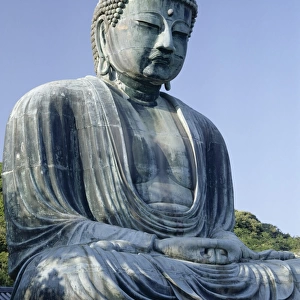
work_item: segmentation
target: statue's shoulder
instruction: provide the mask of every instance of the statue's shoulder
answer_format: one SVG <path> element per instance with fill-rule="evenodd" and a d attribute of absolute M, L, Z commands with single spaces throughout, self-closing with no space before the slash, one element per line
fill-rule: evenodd
<path fill-rule="evenodd" d="M 13 113 L 29 112 L 29 110 L 33 111 L 60 102 L 60 103 L 65 102 L 71 103 L 71 102 L 75 103 L 81 101 L 81 102 L 91 94 L 93 89 L 93 85 L 92 81 L 96 82 L 100 82 L 99 84 L 104 84 L 100 80 L 95 77 L 91 76 L 75 79 L 61 80 L 49 82 L 34 88 L 24 95 L 16 104 L 14 108 Z"/>
<path fill-rule="evenodd" d="M 83 77 L 85 78 L 72 79 L 62 80 L 52 81 L 41 85 L 36 87 L 31 90 L 20 99 L 22 99 L 30 97 L 37 98 L 42 96 L 46 96 L 50 99 L 55 97 L 52 96 L 59 95 L 60 93 L 69 94 L 74 94 L 79 93 L 80 95 L 80 91 L 83 91 L 89 88 L 89 84 L 87 80 L 85 79 L 89 77 Z M 45 97 L 43 100 L 46 101 Z"/>

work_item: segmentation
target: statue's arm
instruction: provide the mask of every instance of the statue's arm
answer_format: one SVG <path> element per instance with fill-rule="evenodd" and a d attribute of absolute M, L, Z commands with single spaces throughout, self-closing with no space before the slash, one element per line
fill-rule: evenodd
<path fill-rule="evenodd" d="M 209 237 L 218 241 L 217 243 L 219 248 L 226 251 L 227 260 L 228 262 L 249 260 L 266 259 L 289 259 L 294 257 L 293 253 L 270 250 L 259 252 L 252 251 L 234 234 L 233 229 L 235 219 L 234 214 L 233 189 L 229 156 L 225 142 L 221 134 L 215 126 L 208 119 L 207 124 L 207 151 L 206 149 L 207 157 L 208 197 L 207 202 L 209 206 L 210 215 L 209 222 L 213 222 L 210 227 L 214 229 L 210 231 Z"/>
<path fill-rule="evenodd" d="M 206 237 L 193 237 L 171 238 L 155 241 L 154 246 L 155 250 L 166 255 L 171 257 L 200 263 L 211 264 L 225 264 L 247 260 L 268 259 L 275 258 L 286 259 L 294 257 L 291 253 L 287 252 L 267 251 L 258 253 L 251 250 L 241 242 L 233 232 L 234 221 L 233 191 L 229 158 L 224 140 L 217 128 L 206 118 L 197 114 L 193 122 L 198 126 L 199 137 L 203 136 L 203 141 L 206 147 L 205 157 L 206 165 L 207 191 L 206 205 L 208 230 Z"/>
<path fill-rule="evenodd" d="M 53 247 L 80 244 L 90 244 L 101 241 L 123 241 L 122 244 L 116 242 L 116 247 L 140 251 L 150 252 L 155 236 L 147 233 L 111 225 L 98 221 L 88 200 L 87 191 L 84 182 L 84 165 L 81 158 L 79 143 L 78 116 L 84 121 L 85 116 L 83 99 L 89 97 L 89 91 L 84 89 L 80 86 L 66 88 L 63 84 L 52 83 L 35 89 L 24 96 L 16 105 L 7 124 L 3 166 L 3 188 L 7 226 L 8 245 L 10 254 L 10 270 L 13 274 L 24 262 L 34 254 Z"/>

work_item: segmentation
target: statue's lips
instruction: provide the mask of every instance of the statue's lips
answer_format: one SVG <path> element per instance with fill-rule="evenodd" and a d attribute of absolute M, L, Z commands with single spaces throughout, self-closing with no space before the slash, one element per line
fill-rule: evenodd
<path fill-rule="evenodd" d="M 171 57 L 168 55 L 163 55 L 159 54 L 161 55 L 156 55 L 150 56 L 150 59 L 153 63 L 158 64 L 162 64 L 169 65 L 171 62 Z"/>
<path fill-rule="evenodd" d="M 152 62 L 158 64 L 162 64 L 169 65 L 171 61 L 171 59 L 159 58 L 155 58 L 157 59 L 152 60 Z"/>

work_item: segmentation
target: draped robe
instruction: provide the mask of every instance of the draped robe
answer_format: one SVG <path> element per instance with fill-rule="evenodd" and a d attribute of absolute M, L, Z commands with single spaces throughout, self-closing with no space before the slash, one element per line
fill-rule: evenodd
<path fill-rule="evenodd" d="M 210 238 L 233 235 L 234 217 L 233 194 L 229 160 L 225 144 L 221 135 L 212 122 L 177 99 L 163 93 L 162 97 L 174 107 L 181 122 L 189 137 L 192 149 L 196 181 L 193 204 L 187 212 L 170 213 L 150 208 L 137 193 L 131 179 L 122 126 L 114 100 L 117 94 L 98 78 L 89 76 L 81 79 L 52 82 L 31 91 L 18 101 L 7 124 L 4 152 L 3 177 L 3 187 L 7 225 L 7 239 L 9 250 L 9 271 L 12 277 L 17 277 L 13 299 L 137 299 L 300 299 L 299 286 L 300 261 L 296 260 L 282 261 L 253 261 L 219 266 L 194 263 L 170 258 L 153 251 L 154 238 L 178 237 L 183 236 Z M 112 250 L 104 243 L 124 241 L 128 244 L 128 252 Z M 130 244 L 140 251 L 131 251 Z M 95 244 L 102 240 L 102 247 Z"/>

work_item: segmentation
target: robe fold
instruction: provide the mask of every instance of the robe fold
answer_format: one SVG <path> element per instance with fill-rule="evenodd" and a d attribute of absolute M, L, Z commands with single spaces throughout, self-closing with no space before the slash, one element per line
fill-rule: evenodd
<path fill-rule="evenodd" d="M 213 238 L 221 234 L 231 236 L 234 224 L 233 192 L 228 154 L 222 137 L 212 122 L 177 99 L 163 93 L 162 97 L 174 107 L 191 143 L 196 184 L 193 203 L 188 211 L 171 214 L 149 207 L 137 193 L 131 178 L 122 126 L 114 98 L 116 94 L 99 78 L 90 76 L 80 79 L 54 82 L 35 88 L 18 101 L 7 123 L 4 152 L 3 175 L 3 187 L 7 225 L 7 239 L 9 250 L 9 272 L 14 277 L 18 276 L 15 286 L 14 299 L 206 299 L 300 299 L 299 288 L 300 261 L 296 260 L 282 261 L 263 261 L 217 266 L 199 264 L 170 258 L 152 251 L 154 239 L 183 236 Z M 111 250 L 111 246 L 120 242 L 128 244 L 128 251 Z"/>

